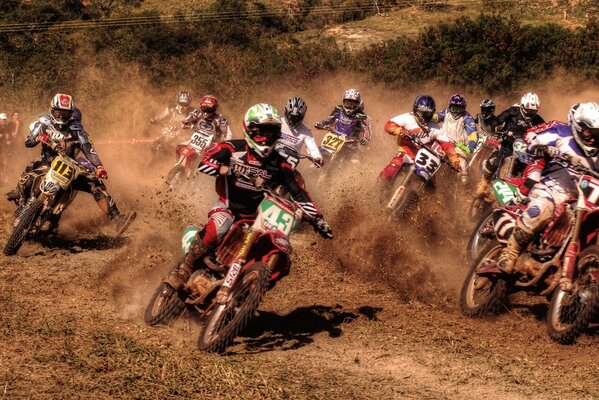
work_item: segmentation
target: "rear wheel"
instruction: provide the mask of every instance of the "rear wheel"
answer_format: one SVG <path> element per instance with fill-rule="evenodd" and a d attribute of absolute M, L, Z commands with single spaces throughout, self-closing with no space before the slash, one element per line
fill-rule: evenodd
<path fill-rule="evenodd" d="M 42 211 L 43 204 L 40 200 L 36 199 L 34 201 L 27 205 L 25 210 L 21 213 L 19 222 L 13 231 L 3 251 L 4 255 L 8 256 L 16 254 L 26 236 L 30 232 L 31 227 Z"/>
<path fill-rule="evenodd" d="M 268 289 L 270 273 L 268 268 L 263 262 L 257 262 L 246 269 L 233 288 L 226 304 L 214 304 L 214 308 L 207 314 L 199 336 L 198 345 L 201 350 L 212 352 L 222 353 L 232 343 L 234 339 L 246 326 L 264 295 Z"/>
<path fill-rule="evenodd" d="M 460 306 L 464 315 L 471 317 L 480 317 L 486 314 L 498 313 L 503 309 L 507 299 L 508 287 L 506 281 L 500 277 L 494 277 L 478 276 L 477 273 L 484 264 L 491 260 L 497 260 L 501 251 L 504 247 L 498 240 L 492 240 L 485 248 L 473 264 L 463 284 L 460 297 Z"/>
<path fill-rule="evenodd" d="M 578 258 L 577 267 L 577 275 L 570 291 L 564 291 L 560 286 L 554 291 L 546 319 L 549 336 L 555 341 L 562 344 L 572 344 L 576 339 L 586 328 L 588 324 L 595 314 L 599 305 L 599 301 L 597 277 L 599 273 L 599 245 L 593 245 L 581 252 Z"/>
<path fill-rule="evenodd" d="M 180 294 L 169 285 L 163 282 L 162 281 L 154 293 L 145 311 L 144 317 L 145 323 L 151 326 L 162 324 L 166 325 L 181 315 L 185 308 L 185 304 Z"/>

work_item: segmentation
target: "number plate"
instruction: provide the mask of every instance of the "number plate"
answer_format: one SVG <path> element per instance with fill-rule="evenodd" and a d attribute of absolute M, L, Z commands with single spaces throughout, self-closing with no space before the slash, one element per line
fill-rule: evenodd
<path fill-rule="evenodd" d="M 582 195 L 586 207 L 595 208 L 599 205 L 599 179 L 586 175 L 581 177 L 579 185 L 579 189 Z"/>
<path fill-rule="evenodd" d="M 76 171 L 75 167 L 73 163 L 67 159 L 59 155 L 54 160 L 51 165 L 49 173 L 51 178 L 56 181 L 60 184 L 62 188 L 66 188 L 70 183 L 76 176 Z"/>
<path fill-rule="evenodd" d="M 195 131 L 190 140 L 190 146 L 199 151 L 201 151 L 208 147 L 211 143 L 214 136 L 213 134 L 209 134 L 199 131 Z"/>
<path fill-rule="evenodd" d="M 504 181 L 500 179 L 496 179 L 493 183 L 493 188 L 495 195 L 499 202 L 501 206 L 503 206 L 513 201 L 515 194 L 515 187 Z"/>
<path fill-rule="evenodd" d="M 278 231 L 287 236 L 299 226 L 299 223 L 293 214 L 284 209 L 271 200 L 265 199 L 260 203 L 259 210 L 259 214 L 256 220 L 255 224 L 258 224 L 262 228 Z"/>
<path fill-rule="evenodd" d="M 339 135 L 331 132 L 328 132 L 323 139 L 321 145 L 323 148 L 333 152 L 338 152 L 343 146 L 345 142 L 345 138 L 343 135 Z"/>
<path fill-rule="evenodd" d="M 436 153 L 429 149 L 425 147 L 421 147 L 415 157 L 414 162 L 416 169 L 416 174 L 428 181 L 437 171 L 440 167 L 441 161 L 439 157 Z"/>

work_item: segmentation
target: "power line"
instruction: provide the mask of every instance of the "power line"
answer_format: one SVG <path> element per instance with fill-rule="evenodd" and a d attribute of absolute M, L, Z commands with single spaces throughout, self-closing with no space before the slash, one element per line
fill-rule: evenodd
<path fill-rule="evenodd" d="M 384 6 L 375 4 L 320 6 L 297 8 L 286 6 L 275 6 L 266 10 L 226 11 L 194 13 L 175 15 L 137 16 L 92 20 L 88 21 L 76 20 L 57 22 L 20 23 L 0 25 L 0 33 L 14 33 L 44 31 L 59 31 L 85 29 L 152 25 L 162 23 L 166 24 L 217 21 L 215 20 L 228 21 L 260 17 L 267 18 L 285 15 L 292 16 L 308 13 L 312 15 L 322 15 L 346 12 L 380 12 L 380 10 L 389 11 L 401 5 L 407 6 L 416 3 L 420 6 L 430 6 L 440 4 L 435 0 L 425 0 L 421 1 L 405 0 L 400 4 Z M 473 5 L 481 2 L 477 0 L 460 0 L 449 3 L 453 5 Z M 512 3 L 512 0 L 486 0 L 486 4 Z"/>

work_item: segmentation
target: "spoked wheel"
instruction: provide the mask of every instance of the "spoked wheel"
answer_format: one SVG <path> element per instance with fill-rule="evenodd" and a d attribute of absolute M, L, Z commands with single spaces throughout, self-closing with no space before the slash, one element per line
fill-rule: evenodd
<path fill-rule="evenodd" d="M 169 172 L 165 178 L 165 183 L 173 188 L 183 176 L 184 172 L 184 167 L 180 164 L 176 164 Z"/>
<path fill-rule="evenodd" d="M 20 217 L 20 221 L 14 229 L 3 251 L 4 255 L 8 256 L 16 254 L 26 236 L 29 232 L 33 224 L 39 216 L 43 207 L 43 203 L 36 198 L 32 203 L 28 204 Z"/>
<path fill-rule="evenodd" d="M 234 339 L 246 326 L 260 302 L 264 294 L 268 289 L 269 277 L 270 273 L 265 263 L 257 262 L 246 269 L 233 288 L 226 304 L 215 304 L 213 309 L 207 314 L 199 336 L 198 345 L 201 350 L 212 352 L 222 353 L 232 343 Z"/>
<path fill-rule="evenodd" d="M 482 248 L 485 248 L 488 243 L 495 238 L 493 215 L 493 210 L 488 210 L 485 215 L 481 218 L 480 222 L 470 237 L 467 247 L 467 252 L 468 262 L 471 263 L 477 258 Z"/>
<path fill-rule="evenodd" d="M 548 312 L 546 321 L 549 336 L 555 341 L 562 344 L 572 344 L 576 339 L 586 328 L 588 324 L 595 314 L 599 305 L 598 283 L 597 279 L 599 272 L 599 245 L 593 245 L 581 252 L 578 258 L 577 267 L 577 274 L 571 290 L 565 292 L 560 286 L 554 292 Z"/>
<path fill-rule="evenodd" d="M 162 324 L 166 325 L 181 315 L 186 307 L 180 293 L 175 290 L 169 285 L 163 282 L 162 281 L 154 293 L 145 311 L 144 317 L 145 323 L 151 326 Z"/>
<path fill-rule="evenodd" d="M 477 273 L 481 267 L 491 260 L 497 260 L 501 251 L 504 246 L 494 238 L 485 248 L 477 259 L 473 264 L 463 284 L 460 297 L 460 306 L 464 315 L 471 317 L 480 317 L 486 314 L 499 313 L 503 308 L 507 299 L 508 287 L 506 281 L 499 276 L 495 277 L 478 276 Z"/>

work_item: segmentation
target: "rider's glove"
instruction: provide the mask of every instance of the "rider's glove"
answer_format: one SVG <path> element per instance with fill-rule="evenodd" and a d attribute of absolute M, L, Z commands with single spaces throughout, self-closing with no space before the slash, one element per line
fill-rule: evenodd
<path fill-rule="evenodd" d="M 367 138 L 361 138 L 360 140 L 360 144 L 364 146 L 367 146 L 368 145 L 370 140 Z"/>
<path fill-rule="evenodd" d="M 323 158 L 316 158 L 315 157 L 314 162 L 317 167 L 318 168 L 322 167 L 324 164 L 324 162 Z"/>
<path fill-rule="evenodd" d="M 318 122 L 314 123 L 314 125 L 315 129 L 324 130 L 325 128 L 325 127 L 322 123 Z"/>
<path fill-rule="evenodd" d="M 107 179 L 108 177 L 107 173 L 103 166 L 102 165 L 98 165 L 96 169 L 96 177 L 99 179 Z"/>
<path fill-rule="evenodd" d="M 327 222 L 321 217 L 317 217 L 313 222 L 314 230 L 326 239 L 331 239 L 333 238 L 333 234 L 331 229 Z"/>

